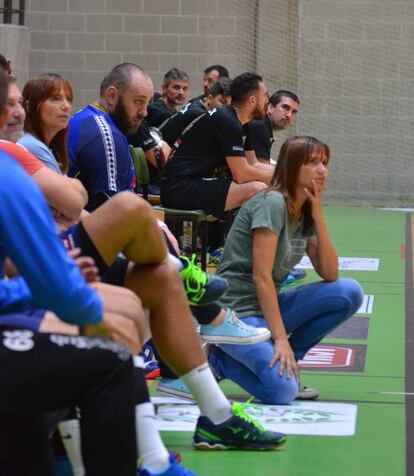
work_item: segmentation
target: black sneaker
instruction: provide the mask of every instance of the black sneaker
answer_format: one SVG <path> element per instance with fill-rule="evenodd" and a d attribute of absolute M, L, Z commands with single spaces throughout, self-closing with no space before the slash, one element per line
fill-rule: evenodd
<path fill-rule="evenodd" d="M 246 414 L 245 410 L 246 404 L 241 404 L 237 402 L 232 402 L 232 410 L 233 416 L 228 420 L 218 425 L 213 424 L 210 419 L 204 416 L 199 417 L 193 439 L 193 445 L 196 449 L 203 450 L 272 450 L 280 446 L 285 442 L 287 438 L 284 434 L 275 432 L 267 431 L 253 418 Z"/>

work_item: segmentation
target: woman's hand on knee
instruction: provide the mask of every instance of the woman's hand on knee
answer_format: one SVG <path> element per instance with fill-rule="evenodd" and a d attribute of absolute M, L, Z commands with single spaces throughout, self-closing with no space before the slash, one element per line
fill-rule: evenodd
<path fill-rule="evenodd" d="M 276 340 L 274 344 L 275 353 L 269 364 L 270 369 L 279 361 L 279 375 L 282 376 L 285 370 L 288 380 L 294 375 L 297 379 L 299 375 L 299 369 L 295 357 L 288 340 L 286 336 L 286 338 L 281 338 Z"/>

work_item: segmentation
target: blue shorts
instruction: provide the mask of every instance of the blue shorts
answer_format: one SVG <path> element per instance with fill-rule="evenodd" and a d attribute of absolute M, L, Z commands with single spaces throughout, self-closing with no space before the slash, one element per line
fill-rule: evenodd
<path fill-rule="evenodd" d="M 40 324 L 45 315 L 46 311 L 44 310 L 33 310 L 29 311 L 15 313 L 11 313 L 0 315 L 0 326 L 13 326 L 21 328 L 29 329 L 38 332 L 39 330 Z"/>

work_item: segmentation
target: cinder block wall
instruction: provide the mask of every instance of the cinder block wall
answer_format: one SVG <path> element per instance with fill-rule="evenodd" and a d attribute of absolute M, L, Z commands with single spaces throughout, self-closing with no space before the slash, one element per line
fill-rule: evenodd
<path fill-rule="evenodd" d="M 172 67 L 182 68 L 190 75 L 191 87 L 190 98 L 202 92 L 202 69 L 214 63 L 233 66 L 233 74 L 240 72 L 252 58 L 252 54 L 245 50 L 245 55 L 240 57 L 234 47 L 254 33 L 254 21 L 250 28 L 246 28 L 246 18 L 243 9 L 232 9 L 233 0 L 53 0 L 27 0 L 27 23 L 30 33 L 30 75 L 46 71 L 60 72 L 70 81 L 75 91 L 75 108 L 96 98 L 99 84 L 104 74 L 113 66 L 124 61 L 136 62 L 150 73 L 156 88 L 160 86 L 163 74 Z M 248 0 L 241 0 L 241 3 L 249 4 Z"/>
<path fill-rule="evenodd" d="M 323 139 L 331 146 L 333 157 L 330 169 L 329 194 L 332 198 L 346 199 L 346 202 L 413 206 L 414 197 L 414 2 L 377 0 L 373 1 L 351 0 L 300 0 L 299 5 L 298 57 L 298 90 L 302 103 L 297 125 L 297 133 L 310 134 Z"/>
<path fill-rule="evenodd" d="M 413 205 L 414 201 L 413 179 L 414 175 L 414 2 L 399 0 L 81 0 L 27 0 L 27 24 L 30 34 L 30 75 L 47 70 L 61 72 L 70 80 L 75 90 L 75 108 L 95 99 L 102 76 L 114 65 L 123 61 L 135 61 L 149 71 L 158 89 L 164 72 L 174 66 L 184 69 L 191 75 L 191 96 L 201 92 L 201 71 L 207 66 L 216 62 L 228 66 L 232 75 L 248 70 L 256 70 L 264 76 L 271 92 L 277 88 L 290 87 L 298 92 L 302 103 L 296 127 L 288 133 L 310 134 L 325 140 L 331 147 L 333 154 L 328 194 L 332 201 L 338 199 L 361 204 Z"/>
<path fill-rule="evenodd" d="M 23 26 L 19 26 L 14 24 L 0 24 L 0 53 L 6 57 L 12 59 L 12 69 L 13 75 L 17 77 L 22 86 L 27 79 L 29 72 L 29 56 L 30 34 L 28 28 Z"/>

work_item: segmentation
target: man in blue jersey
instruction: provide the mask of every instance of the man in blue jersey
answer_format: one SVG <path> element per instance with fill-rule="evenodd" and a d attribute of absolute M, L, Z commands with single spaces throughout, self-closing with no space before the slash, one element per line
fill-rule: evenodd
<path fill-rule="evenodd" d="M 147 107 L 153 94 L 153 88 L 152 81 L 146 73 L 136 65 L 129 63 L 124 63 L 112 69 L 110 73 L 103 79 L 100 89 L 100 97 L 97 102 L 89 105 L 74 115 L 69 122 L 68 146 L 70 163 L 69 170 L 69 175 L 80 179 L 88 192 L 89 196 L 88 210 L 93 210 L 113 195 L 120 191 L 133 190 L 135 176 L 125 134 L 132 134 L 136 132 L 147 114 Z"/>
<path fill-rule="evenodd" d="M 0 465 L 3 474 L 34 474 L 51 475 L 46 429 L 42 412 L 77 405 L 81 412 L 82 444 L 87 475 L 134 475 L 136 470 L 136 449 L 134 415 L 136 400 L 134 371 L 129 351 L 114 341 L 95 338 L 41 334 L 19 328 L 2 325 L 2 316 L 8 313 L 17 313 L 38 308 L 51 309 L 67 322 L 83 326 L 84 332 L 92 334 L 104 334 L 128 346 L 135 353 L 140 349 L 136 318 L 141 312 L 137 298 L 127 290 L 121 290 L 123 304 L 110 302 L 105 295 L 101 297 L 85 283 L 73 261 L 69 258 L 55 232 L 54 224 L 48 208 L 39 190 L 12 158 L 0 150 L 0 262 L 2 266 L 6 257 L 10 258 L 19 270 L 21 276 L 0 282 L 0 437 Z M 4 73 L 0 71 L 0 126 L 4 126 L 8 116 L 4 107 L 7 97 L 8 81 Z"/>

